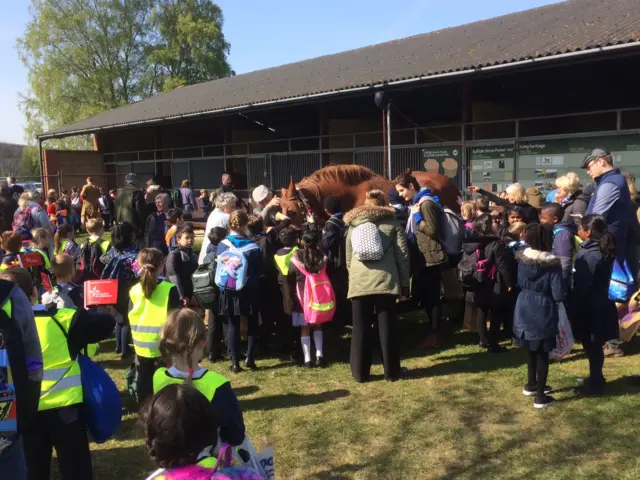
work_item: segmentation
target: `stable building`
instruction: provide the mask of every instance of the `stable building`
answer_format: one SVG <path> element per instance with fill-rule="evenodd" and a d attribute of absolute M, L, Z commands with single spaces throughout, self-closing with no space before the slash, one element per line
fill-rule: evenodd
<path fill-rule="evenodd" d="M 157 174 L 169 188 L 189 178 L 193 189 L 218 187 L 222 172 L 233 172 L 236 189 L 250 189 L 262 184 L 277 189 L 330 164 L 360 164 L 392 178 L 406 169 L 440 172 L 454 179 L 462 188 L 471 183 L 498 193 L 515 181 L 549 192 L 556 177 L 572 170 L 585 178 L 579 167 L 585 153 L 595 147 L 610 149 L 619 168 L 640 174 L 640 91 L 637 78 L 640 64 L 640 11 L 637 0 L 571 0 L 565 2 L 327 56 L 185 87 L 43 133 L 38 140 L 93 134 L 94 152 L 43 151 L 43 173 L 67 186 L 83 184 L 80 176 L 91 173 L 111 189 L 122 184 L 125 175 L 133 171 L 144 180 Z"/>

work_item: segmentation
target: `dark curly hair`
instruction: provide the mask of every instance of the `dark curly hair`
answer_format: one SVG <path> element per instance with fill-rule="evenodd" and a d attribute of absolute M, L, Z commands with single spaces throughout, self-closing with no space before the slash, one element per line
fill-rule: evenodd
<path fill-rule="evenodd" d="M 217 431 L 219 424 L 218 417 L 212 405 L 204 395 L 192 386 L 181 384 L 170 384 L 162 389 L 146 402 L 141 411 L 139 421 L 145 430 L 147 453 L 160 468 L 175 468 L 195 464 L 199 453 L 208 446 L 216 446 L 218 439 Z"/>

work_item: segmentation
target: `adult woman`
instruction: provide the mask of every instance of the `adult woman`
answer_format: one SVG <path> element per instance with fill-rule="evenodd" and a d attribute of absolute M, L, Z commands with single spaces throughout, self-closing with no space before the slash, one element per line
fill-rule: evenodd
<path fill-rule="evenodd" d="M 197 210 L 197 205 L 192 191 L 190 185 L 190 181 L 186 179 L 182 181 L 180 191 L 185 212 L 192 212 Z"/>
<path fill-rule="evenodd" d="M 404 231 L 396 222 L 394 208 L 385 206 L 384 192 L 376 189 L 367 193 L 365 204 L 350 211 L 345 217 L 345 223 L 349 226 L 346 241 L 346 261 L 349 274 L 348 298 L 352 301 L 353 325 L 350 362 L 352 375 L 357 382 L 368 382 L 372 360 L 373 324 L 377 319 L 383 361 L 385 378 L 392 381 L 398 379 L 400 372 L 400 359 L 395 335 L 396 313 L 396 296 L 408 297 L 410 272 L 408 248 Z M 379 260 L 362 260 L 359 249 L 362 245 L 374 240 L 373 236 L 380 236 L 383 255 Z M 376 230 L 368 229 L 363 225 L 371 223 L 376 226 Z"/>
<path fill-rule="evenodd" d="M 580 187 L 580 180 L 577 174 L 570 172 L 558 178 L 556 182 L 557 189 L 557 193 L 555 198 L 555 202 L 563 205 L 564 209 L 563 223 L 573 223 L 575 217 L 571 215 L 585 215 L 589 201 L 589 196 L 583 193 Z"/>
<path fill-rule="evenodd" d="M 476 186 L 469 186 L 468 190 L 473 193 L 477 193 L 486 196 L 492 202 L 499 206 L 509 207 L 514 205 L 522 208 L 524 223 L 537 223 L 539 220 L 537 209 L 529 203 L 525 188 L 520 183 L 513 183 L 506 190 L 507 196 L 507 200 L 501 198 L 497 195 L 486 191 Z M 505 224 L 507 219 L 509 208 L 505 208 Z"/>
<path fill-rule="evenodd" d="M 199 257 L 199 264 L 202 264 L 207 253 L 207 249 L 210 243 L 208 235 L 214 227 L 220 227 L 226 230 L 229 226 L 229 218 L 231 213 L 235 211 L 238 200 L 234 193 L 228 192 L 218 194 L 215 200 L 215 209 L 208 217 L 205 229 L 205 234 Z"/>
<path fill-rule="evenodd" d="M 411 212 L 406 229 L 411 257 L 411 264 L 414 274 L 412 289 L 412 296 L 417 299 L 421 307 L 425 307 L 429 319 L 427 340 L 421 345 L 429 349 L 439 345 L 438 333 L 441 316 L 441 270 L 448 261 L 447 256 L 439 240 L 441 211 L 438 197 L 433 195 L 429 188 L 421 188 L 409 169 L 395 179 L 396 189 L 401 197 L 412 205 Z"/>

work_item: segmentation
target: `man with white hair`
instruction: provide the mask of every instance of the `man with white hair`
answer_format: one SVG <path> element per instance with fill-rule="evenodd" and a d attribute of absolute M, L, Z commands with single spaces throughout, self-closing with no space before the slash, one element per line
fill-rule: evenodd
<path fill-rule="evenodd" d="M 166 243 L 165 237 L 167 229 L 166 224 L 166 215 L 170 206 L 170 198 L 168 194 L 164 193 L 160 193 L 155 196 L 155 203 L 156 211 L 150 213 L 147 217 L 145 229 L 145 247 L 150 248 L 155 248 L 161 251 L 165 256 L 168 255 L 168 247 Z"/>
<path fill-rule="evenodd" d="M 210 243 L 208 235 L 211 230 L 216 227 L 220 227 L 228 229 L 229 225 L 229 216 L 237 207 L 238 198 L 232 192 L 225 192 L 217 196 L 215 200 L 215 208 L 208 218 L 206 225 L 204 238 L 198 260 L 199 264 L 203 263 L 207 253 L 207 248 Z"/>

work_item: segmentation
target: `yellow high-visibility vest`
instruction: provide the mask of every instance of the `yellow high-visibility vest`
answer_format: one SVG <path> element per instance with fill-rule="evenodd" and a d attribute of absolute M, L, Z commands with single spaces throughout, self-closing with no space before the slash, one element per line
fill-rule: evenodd
<path fill-rule="evenodd" d="M 162 281 L 156 287 L 150 299 L 145 298 L 143 293 L 141 284 L 136 284 L 130 291 L 130 298 L 134 308 L 129 313 L 129 318 L 134 346 L 137 355 L 141 357 L 150 358 L 156 358 L 160 357 L 159 345 L 161 328 L 167 318 L 169 294 L 174 285 L 166 281 Z"/>
<path fill-rule="evenodd" d="M 76 358 L 71 358 L 68 347 L 67 334 L 77 310 L 64 308 L 57 311 L 53 316 L 45 310 L 38 310 L 34 311 L 35 320 L 43 355 L 43 378 L 39 406 L 39 411 L 63 407 L 83 403 L 83 396 L 80 367 Z"/>
<path fill-rule="evenodd" d="M 217 373 L 212 371 L 208 371 L 201 377 L 193 380 L 192 385 L 206 397 L 210 402 L 212 399 L 217 389 L 223 385 L 229 382 L 228 379 Z M 178 378 L 170 376 L 167 368 L 161 368 L 155 371 L 153 379 L 153 386 L 154 394 L 158 392 L 168 385 L 173 384 L 180 384 L 184 383 L 185 378 Z"/>
<path fill-rule="evenodd" d="M 291 249 L 291 251 L 286 254 L 282 255 L 275 255 L 274 258 L 277 267 L 283 276 L 287 276 L 290 269 L 291 259 L 298 249 L 297 245 Z"/>

